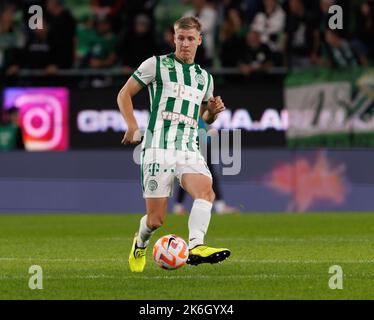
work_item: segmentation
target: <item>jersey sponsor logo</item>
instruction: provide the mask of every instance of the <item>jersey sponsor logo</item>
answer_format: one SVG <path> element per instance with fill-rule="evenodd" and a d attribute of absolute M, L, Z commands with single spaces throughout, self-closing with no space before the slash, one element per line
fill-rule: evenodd
<path fill-rule="evenodd" d="M 148 183 L 148 188 L 151 192 L 155 191 L 158 187 L 158 184 L 156 180 L 150 180 Z"/>
<path fill-rule="evenodd" d="M 174 83 L 174 87 L 173 92 L 177 94 L 177 98 L 182 98 L 182 95 L 184 95 L 186 90 L 185 89 L 185 85 L 176 83 L 175 85 Z"/>
<path fill-rule="evenodd" d="M 195 79 L 197 83 L 203 86 L 205 85 L 205 80 L 202 74 L 196 74 Z"/>
<path fill-rule="evenodd" d="M 173 59 L 168 57 L 166 57 L 162 59 L 162 63 L 166 68 L 171 69 L 175 67 L 175 64 Z"/>
<path fill-rule="evenodd" d="M 176 97 L 174 98 L 187 100 L 192 103 L 200 105 L 202 101 L 203 97 L 204 94 L 202 90 L 198 90 L 198 89 L 190 86 L 178 83 L 176 83 L 166 82 L 164 86 L 164 92 L 165 96 Z"/>
<path fill-rule="evenodd" d="M 168 121 L 183 123 L 192 127 L 196 128 L 197 126 L 197 122 L 195 119 L 179 113 L 171 112 L 167 111 L 163 111 L 162 114 L 162 118 L 165 120 L 170 120 Z"/>
<path fill-rule="evenodd" d="M 158 163 L 151 163 L 149 166 L 149 170 L 150 176 L 157 176 L 155 175 L 159 172 L 160 166 L 160 164 Z"/>

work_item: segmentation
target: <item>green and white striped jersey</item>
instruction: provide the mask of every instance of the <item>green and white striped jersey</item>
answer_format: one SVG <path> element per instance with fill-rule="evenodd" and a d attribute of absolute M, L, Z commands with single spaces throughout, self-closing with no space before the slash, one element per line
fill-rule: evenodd
<path fill-rule="evenodd" d="M 198 144 L 198 119 L 201 104 L 213 96 L 213 80 L 211 75 L 197 64 L 186 64 L 181 61 L 172 53 L 166 55 L 154 56 L 144 61 L 137 70 L 133 73 L 132 77 L 138 81 L 144 87 L 148 86 L 151 104 L 151 113 L 146 133 L 145 134 L 142 147 L 143 149 L 154 148 L 196 151 L 199 149 Z"/>

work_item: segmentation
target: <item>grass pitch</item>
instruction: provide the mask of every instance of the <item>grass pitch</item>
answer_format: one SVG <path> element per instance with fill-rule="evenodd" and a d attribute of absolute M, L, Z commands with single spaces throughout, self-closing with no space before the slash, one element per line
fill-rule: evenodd
<path fill-rule="evenodd" d="M 251 214 L 213 216 L 206 240 L 209 245 L 230 248 L 233 252 L 229 259 L 218 265 L 185 266 L 175 271 L 167 271 L 155 266 L 150 249 L 147 254 L 147 265 L 143 274 L 133 274 L 128 270 L 127 260 L 133 234 L 137 230 L 140 215 L 0 215 L 0 299 L 374 299 L 374 214 L 353 214 L 316 214 L 300 215 L 270 214 L 257 215 Z M 162 234 L 175 233 L 187 239 L 187 218 L 169 215 L 163 228 L 158 231 L 152 239 L 151 246 Z M 28 271 L 31 265 L 40 265 L 43 271 L 43 290 L 30 290 L 28 284 L 30 275 Z M 329 288 L 329 267 L 337 264 L 343 268 L 343 290 Z"/>

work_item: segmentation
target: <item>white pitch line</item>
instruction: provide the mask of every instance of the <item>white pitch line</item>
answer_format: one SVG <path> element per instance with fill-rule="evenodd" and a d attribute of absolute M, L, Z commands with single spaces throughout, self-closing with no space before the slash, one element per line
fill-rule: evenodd
<path fill-rule="evenodd" d="M 170 280 L 197 279 L 216 279 L 218 276 L 200 275 L 191 275 L 169 276 L 113 276 L 101 274 L 99 275 L 87 275 L 83 276 L 79 275 L 73 276 L 62 276 L 56 277 L 48 276 L 44 276 L 44 279 L 55 279 L 59 280 L 78 279 L 114 279 L 127 280 L 125 279 L 137 280 L 141 279 L 146 280 Z M 278 278 L 315 278 L 317 275 L 309 274 L 253 274 L 249 275 L 220 275 L 219 279 L 255 279 Z M 28 277 L 22 276 L 18 276 L 0 275 L 0 280 L 10 280 L 25 279 Z"/>
<path fill-rule="evenodd" d="M 48 238 L 48 241 L 98 241 L 126 241 L 133 240 L 133 237 L 115 237 L 99 238 L 91 237 L 93 238 L 69 237 L 58 237 L 38 238 L 14 238 L 10 237 L 12 238 L 0 238 L 0 241 L 6 242 L 25 241 L 43 241 Z"/>
<path fill-rule="evenodd" d="M 342 263 L 353 264 L 370 264 L 374 263 L 374 260 L 361 260 L 363 259 L 355 260 L 338 260 L 340 259 L 332 260 L 276 260 L 278 259 L 270 260 L 237 260 L 231 259 L 232 262 L 241 263 L 250 263 L 257 264 L 255 263 L 266 264 L 278 264 L 276 263 L 283 264 L 332 264 Z"/>
<path fill-rule="evenodd" d="M 228 262 L 238 263 L 259 264 L 317 264 L 335 264 L 339 263 L 356 264 L 374 264 L 374 259 L 343 260 L 339 259 L 333 260 L 304 260 L 300 259 L 296 260 L 269 259 L 229 259 Z M 30 257 L 28 258 L 6 257 L 0 257 L 0 261 L 23 261 L 28 262 L 32 261 L 36 262 L 40 261 L 49 262 L 96 262 L 98 263 L 105 262 L 116 262 L 127 263 L 127 259 L 114 258 L 96 259 L 69 258 L 34 258 Z"/>
<path fill-rule="evenodd" d="M 374 242 L 374 238 L 355 238 L 333 237 L 322 237 L 300 238 L 282 238 L 274 237 L 276 238 L 261 237 L 245 238 L 223 237 L 217 237 L 219 238 L 214 237 L 213 240 L 216 241 L 226 241 L 251 242 L 294 242 L 299 243 L 299 242 L 303 243 L 326 242 L 360 242 L 358 243 L 367 242 Z"/>
<path fill-rule="evenodd" d="M 374 237 L 335 237 L 331 236 L 321 237 L 312 237 L 304 238 L 272 237 L 250 237 L 246 238 L 238 237 L 211 237 L 215 241 L 226 241 L 249 242 L 300 242 L 304 243 L 323 242 L 360 242 L 358 243 L 367 242 L 374 242 Z M 134 239 L 130 237 L 107 237 L 102 238 L 90 237 L 86 238 L 76 237 L 52 237 L 47 239 L 50 241 L 91 241 L 126 241 Z M 27 240 L 34 241 L 44 241 L 44 239 L 37 239 L 29 238 L 31 239 L 19 238 L 0 238 L 0 241 L 8 242 L 23 241 Z"/>
<path fill-rule="evenodd" d="M 83 279 L 91 280 L 96 279 L 107 279 L 130 280 L 180 280 L 201 279 L 205 279 L 209 280 L 213 279 L 217 279 L 217 275 L 187 275 L 165 276 L 114 276 L 102 274 L 96 275 L 86 275 L 64 276 L 60 276 L 56 277 L 52 276 L 44 276 L 44 279 L 64 280 Z M 237 275 L 218 275 L 219 279 L 264 279 L 285 278 L 289 279 L 302 278 L 316 278 L 320 275 L 312 274 L 268 274 L 265 273 L 261 274 Z M 9 280 L 28 279 L 24 276 L 20 276 L 0 275 L 0 280 Z M 361 274 L 355 274 L 353 273 L 348 276 L 353 277 L 363 276 Z M 372 276 L 372 274 L 363 274 L 365 275 Z"/>
<path fill-rule="evenodd" d="M 112 258 L 102 259 L 92 259 L 72 258 L 36 258 L 38 257 L 32 258 L 26 258 L 6 257 L 0 257 L 0 261 L 35 261 L 56 262 L 127 262 L 127 260 L 125 259 Z"/>

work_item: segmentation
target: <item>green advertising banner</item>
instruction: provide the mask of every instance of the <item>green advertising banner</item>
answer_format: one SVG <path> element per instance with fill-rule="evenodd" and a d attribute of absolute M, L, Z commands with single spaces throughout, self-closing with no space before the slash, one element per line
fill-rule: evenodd
<path fill-rule="evenodd" d="M 363 147 L 374 146 L 374 69 L 355 68 L 334 70 L 319 69 L 311 71 L 296 72 L 290 73 L 285 82 L 285 103 L 289 118 L 289 128 L 287 132 L 288 147 Z"/>

